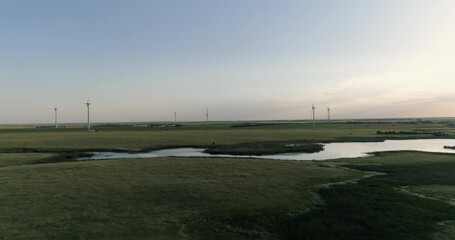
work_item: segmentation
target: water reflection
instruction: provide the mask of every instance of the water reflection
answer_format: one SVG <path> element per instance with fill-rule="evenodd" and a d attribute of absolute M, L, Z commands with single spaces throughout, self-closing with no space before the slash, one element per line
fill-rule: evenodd
<path fill-rule="evenodd" d="M 383 151 L 398 151 L 403 150 L 448 153 L 455 153 L 455 150 L 443 148 L 446 146 L 455 146 L 455 139 L 422 139 L 420 140 L 388 140 L 384 142 L 356 142 L 334 143 L 324 144 L 324 150 L 317 153 L 297 153 L 279 154 L 263 156 L 248 156 L 226 155 L 212 155 L 204 152 L 205 149 L 197 148 L 182 148 L 161 150 L 144 153 L 128 153 L 106 152 L 94 152 L 92 157 L 88 158 L 83 158 L 80 160 L 99 159 L 137 158 L 171 157 L 169 156 L 182 157 L 230 157 L 241 158 L 250 157 L 268 159 L 291 160 L 322 160 L 342 158 L 351 158 L 368 156 L 369 153 Z"/>

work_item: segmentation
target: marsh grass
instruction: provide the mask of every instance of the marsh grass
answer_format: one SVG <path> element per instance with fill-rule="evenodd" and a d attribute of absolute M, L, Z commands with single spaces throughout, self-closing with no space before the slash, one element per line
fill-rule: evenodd
<path fill-rule="evenodd" d="M 381 153 L 374 157 L 354 160 L 344 160 L 355 164 L 342 164 L 343 166 L 360 170 L 387 173 L 363 179 L 354 184 L 336 185 L 327 189 L 321 189 L 319 193 L 325 203 L 309 213 L 297 216 L 288 220 L 284 227 L 287 239 L 433 239 L 436 233 L 444 231 L 444 226 L 439 223 L 451 222 L 455 221 L 455 207 L 446 202 L 418 196 L 406 193 L 398 189 L 404 186 L 419 186 L 428 184 L 445 185 L 445 195 L 451 194 L 455 183 L 455 156 L 446 154 L 435 154 L 411 152 L 401 152 L 397 153 Z M 443 235 L 448 239 L 454 235 Z M 440 194 L 432 192 L 435 196 Z M 447 234 L 452 234 L 449 230 Z"/>
<path fill-rule="evenodd" d="M 0 153 L 0 168 L 3 167 L 32 164 L 36 162 L 48 159 L 55 157 L 55 154 L 49 153 Z"/>
<path fill-rule="evenodd" d="M 340 141 L 381 141 L 385 139 L 405 139 L 410 136 L 377 136 L 377 129 L 385 130 L 447 132 L 452 139 L 455 129 L 446 123 L 432 122 L 406 123 L 391 122 L 383 123 L 339 123 L 328 125 L 318 124 L 316 129 L 309 124 L 292 123 L 286 124 L 271 124 L 232 128 L 230 124 L 208 125 L 189 125 L 165 130 L 158 128 L 100 127 L 98 133 L 88 133 L 80 129 L 0 129 L 0 161 L 0 237 L 7 239 L 267 239 L 428 239 L 436 237 L 442 239 L 453 239 L 454 206 L 446 202 L 455 184 L 455 158 L 453 154 L 436 154 L 413 152 L 379 153 L 372 157 L 323 162 L 309 162 L 216 158 L 174 158 L 130 159 L 71 162 L 83 152 L 91 150 L 129 151 L 133 152 L 185 146 L 204 147 L 247 146 L 245 152 L 257 148 L 256 144 L 274 144 L 278 142 L 293 142 L 306 143 Z M 423 198 L 401 191 L 403 187 L 431 195 L 436 199 Z M 356 181 L 363 176 L 367 171 L 384 173 Z"/>
<path fill-rule="evenodd" d="M 267 155 L 285 153 L 313 153 L 318 152 L 323 150 L 323 145 L 321 144 L 293 142 L 262 142 L 258 143 L 248 143 L 228 145 L 218 146 L 212 146 L 205 151 L 206 153 L 213 154 L 219 154 L 242 155 Z"/>
<path fill-rule="evenodd" d="M 123 126 L 115 127 L 99 127 L 97 133 L 89 133 L 80 128 L 45 129 L 25 128 L 12 128 L 0 129 L 0 152 L 15 151 L 23 149 L 34 149 L 42 152 L 65 149 L 66 151 L 77 150 L 85 151 L 89 150 L 136 151 L 154 150 L 172 147 L 212 147 L 214 142 L 216 146 L 223 146 L 239 144 L 266 142 L 295 141 L 310 143 L 327 142 L 366 141 L 382 141 L 386 139 L 399 139 L 434 138 L 434 136 L 396 135 L 386 135 L 380 136 L 376 134 L 377 130 L 391 131 L 395 130 L 412 131 L 446 132 L 450 134 L 442 138 L 455 138 L 455 129 L 441 123 L 412 124 L 392 122 L 385 124 L 369 123 L 354 123 L 320 124 L 315 128 L 306 123 L 295 123 L 256 125 L 249 127 L 231 128 L 232 124 L 201 124 L 185 125 L 181 127 L 166 130 L 159 128 L 136 128 Z"/>
<path fill-rule="evenodd" d="M 361 176 L 360 172 L 334 168 L 321 167 L 310 163 L 266 160 L 239 159 L 158 158 L 154 159 L 138 159 L 70 162 L 24 165 L 0 168 L 0 231 L 5 239 L 132 239 L 151 238 L 160 239 L 179 239 L 183 238 L 196 239 L 203 235 L 212 239 L 229 237 L 236 238 L 257 238 L 265 234 L 276 234 L 263 227 L 270 223 L 277 223 L 269 216 L 280 216 L 307 211 L 314 205 L 315 198 L 313 191 L 318 185 L 335 181 L 341 181 Z M 226 219 L 240 220 L 248 224 L 229 224 Z M 271 221 L 256 222 L 256 216 L 263 216 Z M 201 231 L 201 229 L 209 229 L 218 225 L 220 231 Z"/>

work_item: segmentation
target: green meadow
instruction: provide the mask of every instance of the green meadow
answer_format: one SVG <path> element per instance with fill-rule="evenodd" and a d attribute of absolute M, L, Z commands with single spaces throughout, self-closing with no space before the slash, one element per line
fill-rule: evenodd
<path fill-rule="evenodd" d="M 77 157 L 90 150 L 141 151 L 174 147 L 206 147 L 212 150 L 254 152 L 281 151 L 282 144 L 297 143 L 310 144 L 324 142 L 363 141 L 380 141 L 386 139 L 455 138 L 455 128 L 450 120 L 414 121 L 342 121 L 329 124 L 320 122 L 314 129 L 310 123 L 287 122 L 283 123 L 252 123 L 186 124 L 179 127 L 165 126 L 138 128 L 111 125 L 95 126 L 98 132 L 90 133 L 74 125 L 61 128 L 0 127 L 0 239 L 399 239 L 455 239 L 455 154 L 411 152 L 384 152 L 371 157 L 322 161 L 295 161 L 217 158 L 176 158 L 124 159 L 89 161 L 76 161 Z"/>
<path fill-rule="evenodd" d="M 297 123 L 291 122 L 279 124 L 238 124 L 234 123 L 214 124 L 190 124 L 179 127 L 161 127 L 139 128 L 110 125 L 94 126 L 99 131 L 95 133 L 85 132 L 83 127 L 71 126 L 57 129 L 51 128 L 0 128 L 0 151 L 17 151 L 21 149 L 42 151 L 79 150 L 109 150 L 132 151 L 150 150 L 175 147 L 193 146 L 197 147 L 224 146 L 244 143 L 301 141 L 305 142 L 362 141 L 379 141 L 385 139 L 441 138 L 446 137 L 451 138 L 455 137 L 455 128 L 452 121 L 441 121 L 432 122 L 424 121 L 420 122 L 408 121 L 401 122 L 387 121 L 370 121 L 334 122 L 330 124 L 323 122 L 318 123 L 316 129 L 309 123 Z M 377 131 L 417 131 L 424 134 L 378 134 Z M 447 136 L 434 136 L 435 131 L 450 134 Z"/>

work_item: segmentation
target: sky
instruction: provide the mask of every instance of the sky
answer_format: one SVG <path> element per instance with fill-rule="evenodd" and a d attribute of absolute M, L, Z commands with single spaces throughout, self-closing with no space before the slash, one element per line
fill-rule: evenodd
<path fill-rule="evenodd" d="M 72 1 L 50 0 L 1 0 L 0 5 L 0 124 L 19 123 L 49 123 L 53 121 L 53 105 L 59 105 L 59 122 L 85 122 L 87 109 L 82 103 L 90 98 L 92 122 L 171 121 L 176 111 L 179 122 L 205 120 L 205 111 L 209 108 L 211 120 L 294 120 L 311 118 L 311 104 L 316 105 L 316 118 L 326 119 L 326 108 L 330 105 L 332 118 L 346 119 L 359 118 L 455 117 L 455 0 L 332 0 L 312 1 L 228 0 L 157 1 L 147 0 L 86 0 Z"/>

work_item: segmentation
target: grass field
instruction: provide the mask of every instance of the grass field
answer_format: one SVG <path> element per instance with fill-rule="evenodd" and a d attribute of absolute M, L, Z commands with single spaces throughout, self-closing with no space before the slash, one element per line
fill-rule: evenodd
<path fill-rule="evenodd" d="M 326 203 L 307 214 L 299 216 L 289 221 L 286 230 L 288 239 L 439 239 L 444 238 L 453 240 L 453 224 L 455 220 L 455 208 L 452 204 L 455 184 L 455 156 L 448 154 L 436 154 L 412 152 L 392 152 L 388 153 L 381 153 L 374 157 L 368 158 L 339 160 L 334 163 L 348 168 L 371 172 L 386 173 L 362 179 L 355 183 L 340 185 L 318 191 Z M 428 188 L 428 185 L 444 185 L 444 188 L 436 188 L 426 192 L 426 196 L 417 195 L 421 192 L 420 188 Z M 409 191 L 401 191 L 404 186 Z"/>
<path fill-rule="evenodd" d="M 223 221 L 223 229 L 218 229 L 219 218 L 241 217 L 246 219 L 256 216 L 283 215 L 308 211 L 314 202 L 313 189 L 319 184 L 335 181 L 340 181 L 361 176 L 359 172 L 333 168 L 322 167 L 309 163 L 275 161 L 271 160 L 213 159 L 189 159 L 166 158 L 160 159 L 116 160 L 10 166 L 0 168 L 0 211 L 2 215 L 0 222 L 2 236 L 6 239 L 104 239 L 145 238 L 150 235 L 156 238 L 177 238 L 191 236 L 198 236 L 201 228 L 218 227 L 212 236 L 222 236 L 221 231 L 227 231 L 231 237 L 247 236 L 251 237 L 269 233 L 264 229 L 256 229 L 251 226 L 239 226 L 236 231 Z"/>
<path fill-rule="evenodd" d="M 166 130 L 158 128 L 137 129 L 128 127 L 100 127 L 98 133 L 88 133 L 76 128 L 51 129 L 13 128 L 0 128 L 0 157 L 0 239 L 397 239 L 455 239 L 455 155 L 412 152 L 400 152 L 380 153 L 373 157 L 316 162 L 240 159 L 181 158 L 127 159 L 95 161 L 74 161 L 81 151 L 95 149 L 134 151 L 180 146 L 246 147 L 247 151 L 254 150 L 259 143 L 269 147 L 282 142 L 353 141 L 380 140 L 386 138 L 414 138 L 410 135 L 378 135 L 377 130 L 445 132 L 453 139 L 455 131 L 448 123 L 342 123 L 318 126 L 315 130 L 308 124 L 291 123 L 283 124 L 254 124 L 235 126 L 231 124 L 209 125 L 190 125 Z M 435 137 L 429 134 L 417 137 Z"/>
<path fill-rule="evenodd" d="M 42 160 L 51 158 L 55 154 L 45 153 L 24 153 L 20 154 L 10 153 L 2 153 L 4 154 L 0 154 L 0 167 L 14 166 L 18 165 L 22 165 L 31 164 Z"/>
<path fill-rule="evenodd" d="M 72 150 L 118 150 L 129 151 L 152 150 L 173 147 L 180 147 L 184 146 L 201 147 L 222 146 L 234 144 L 265 142 L 296 141 L 314 142 L 329 141 L 378 141 L 386 139 L 438 138 L 430 134 L 420 135 L 387 134 L 385 135 L 377 134 L 377 130 L 386 131 L 406 131 L 443 132 L 449 134 L 446 138 L 455 138 L 455 127 L 446 122 L 438 123 L 402 123 L 398 122 L 368 123 L 351 123 L 342 122 L 330 124 L 320 123 L 314 129 L 311 124 L 301 123 L 294 123 L 263 125 L 254 125 L 250 127 L 232 127 L 236 124 L 191 125 L 175 128 L 137 128 L 120 126 L 98 127 L 99 133 L 90 133 L 81 128 L 63 128 L 59 129 L 47 128 L 42 129 L 30 128 L 10 128 L 0 129 L 0 152 L 11 151 L 20 151 L 24 149 L 32 149 L 42 151 L 59 151 L 63 149 Z"/>

